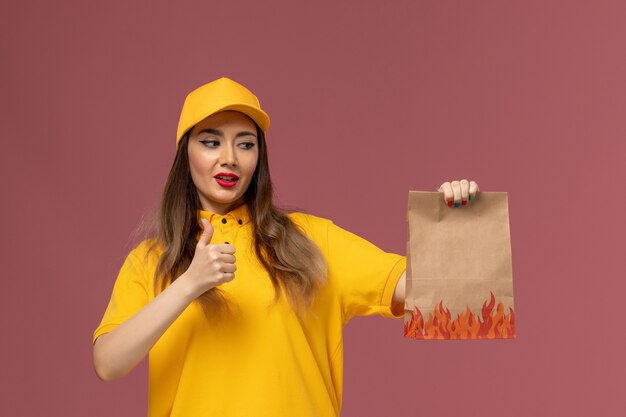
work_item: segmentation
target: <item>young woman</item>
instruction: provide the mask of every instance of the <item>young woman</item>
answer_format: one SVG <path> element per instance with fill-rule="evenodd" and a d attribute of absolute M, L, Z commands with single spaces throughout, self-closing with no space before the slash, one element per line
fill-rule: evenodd
<path fill-rule="evenodd" d="M 149 353 L 149 416 L 339 416 L 341 407 L 343 357 L 342 328 L 352 317 L 378 314 L 384 317 L 403 317 L 406 257 L 385 252 L 364 239 L 337 226 L 332 221 L 304 213 L 280 211 L 273 204 L 265 137 L 270 121 L 254 94 L 237 82 L 224 77 L 197 88 L 186 97 L 179 123 L 176 156 L 165 187 L 153 233 L 130 252 L 121 268 L 100 326 L 94 331 L 94 366 L 99 379 L 110 381 L 124 377 Z M 439 188 L 448 204 L 463 205 L 478 192 L 477 183 L 464 180 L 445 183 Z"/>

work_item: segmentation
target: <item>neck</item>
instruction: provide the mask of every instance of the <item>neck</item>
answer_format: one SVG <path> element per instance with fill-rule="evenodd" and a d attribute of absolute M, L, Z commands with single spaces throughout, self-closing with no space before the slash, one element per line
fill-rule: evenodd
<path fill-rule="evenodd" d="M 244 203 L 243 195 L 239 200 L 231 203 L 221 203 L 200 198 L 202 210 L 219 214 L 224 215 L 229 212 L 236 208 Z"/>

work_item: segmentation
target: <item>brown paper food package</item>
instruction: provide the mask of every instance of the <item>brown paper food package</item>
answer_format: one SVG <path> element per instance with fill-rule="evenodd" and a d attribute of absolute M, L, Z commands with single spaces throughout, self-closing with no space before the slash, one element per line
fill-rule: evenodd
<path fill-rule="evenodd" d="M 451 340 L 490 339 L 516 339 L 513 299 L 512 263 L 507 192 L 477 192 L 476 197 L 465 206 L 451 207 L 446 204 L 441 192 L 409 191 L 407 219 L 408 225 L 407 248 L 406 294 L 404 320 L 404 336 L 416 340 L 434 339 Z"/>

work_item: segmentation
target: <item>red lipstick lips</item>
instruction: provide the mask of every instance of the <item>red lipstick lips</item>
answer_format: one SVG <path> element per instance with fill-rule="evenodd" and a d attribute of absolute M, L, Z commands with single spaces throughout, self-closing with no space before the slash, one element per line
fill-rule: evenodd
<path fill-rule="evenodd" d="M 239 178 L 238 176 L 232 173 L 224 172 L 220 172 L 213 178 L 215 178 L 217 183 L 221 186 L 227 188 L 233 187 L 237 182 Z"/>

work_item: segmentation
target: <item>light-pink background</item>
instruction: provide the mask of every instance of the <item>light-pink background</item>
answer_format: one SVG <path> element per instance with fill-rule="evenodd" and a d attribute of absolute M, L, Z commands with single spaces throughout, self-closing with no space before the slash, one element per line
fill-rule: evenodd
<path fill-rule="evenodd" d="M 0 416 L 142 416 L 147 408 L 147 361 L 124 379 L 110 383 L 99 382 L 92 368 L 92 332 L 100 321 L 121 263 L 129 250 L 129 236 L 143 214 L 157 202 L 173 158 L 178 115 L 187 91 L 223 75 L 247 85 L 260 99 L 272 122 L 268 133 L 270 164 L 280 204 L 326 217 L 388 251 L 406 254 L 406 209 L 408 190 L 432 191 L 443 182 L 465 178 L 477 181 L 482 191 L 508 191 L 512 242 L 517 339 L 493 341 L 414 341 L 403 338 L 402 319 L 356 318 L 345 328 L 345 373 L 342 417 L 397 415 L 426 416 L 625 416 L 624 272 L 626 87 L 626 7 L 622 1 L 315 1 L 47 2 L 3 2 L 0 14 L 1 150 L 2 319 Z"/>

